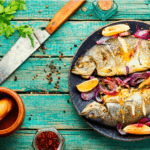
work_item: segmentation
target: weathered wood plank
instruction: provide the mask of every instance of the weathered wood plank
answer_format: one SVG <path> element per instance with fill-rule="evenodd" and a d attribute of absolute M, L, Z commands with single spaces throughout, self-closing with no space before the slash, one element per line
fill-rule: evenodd
<path fill-rule="evenodd" d="M 32 129 L 47 128 L 51 126 L 53 126 L 57 128 L 58 129 L 88 129 L 90 128 L 82 119 L 77 113 L 71 101 L 70 96 L 69 94 L 24 94 L 20 94 L 21 97 L 24 103 L 26 111 L 26 116 L 23 124 L 22 129 Z M 31 117 L 31 120 L 29 120 L 29 117 Z M 69 103 L 68 101 L 69 99 Z"/>
<path fill-rule="evenodd" d="M 59 131 L 63 136 L 65 138 L 65 142 L 64 149 L 67 150 L 101 150 L 99 149 L 108 150 L 115 150 L 119 149 L 124 150 L 128 149 L 128 150 L 132 149 L 137 150 L 145 150 L 149 149 L 149 145 L 150 139 L 145 140 L 136 142 L 124 142 L 111 139 L 108 138 L 103 136 L 92 130 L 83 131 L 81 130 L 59 130 Z M 32 146 L 32 142 L 35 134 L 36 132 L 35 130 L 31 131 L 32 130 L 21 130 L 19 131 L 13 135 L 9 136 L 11 137 L 0 138 L 0 150 L 24 150 L 22 149 L 29 150 L 33 150 Z"/>
<path fill-rule="evenodd" d="M 102 26 L 111 22 L 103 22 L 95 21 L 89 22 L 81 21 L 76 22 L 72 21 L 70 21 L 66 23 L 45 42 L 46 49 L 44 55 L 42 51 L 37 51 L 32 55 L 35 56 L 47 56 L 51 55 L 52 56 L 56 56 L 60 55 L 59 52 L 60 50 L 63 54 L 64 52 L 64 56 L 73 56 L 78 47 L 81 43 L 82 42 L 81 39 L 83 40 L 85 38 L 92 32 L 101 26 Z M 10 39 L 6 39 L 4 35 L 2 36 L 0 36 L 0 45 L 2 45 L 0 48 L 0 56 L 2 56 L 6 54 L 7 52 L 16 41 L 17 41 L 18 37 L 19 37 L 17 31 Z M 29 24 L 33 27 L 36 28 L 40 29 L 47 26 L 48 22 L 44 21 L 13 21 L 12 24 L 16 25 Z M 74 45 L 77 45 L 77 47 L 74 47 Z M 72 47 L 72 50 L 69 48 Z"/>
<path fill-rule="evenodd" d="M 38 50 L 31 56 L 47 56 L 51 55 L 52 56 L 56 56 L 60 55 L 59 51 L 61 51 L 64 55 L 65 56 L 73 56 L 78 47 L 87 36 L 97 29 L 106 24 L 111 23 L 111 21 L 88 21 L 90 22 L 82 21 L 68 21 L 45 42 L 46 49 L 44 55 L 42 51 L 39 52 Z M 0 36 L 0 45 L 2 45 L 0 48 L 0 56 L 4 56 L 11 47 L 15 42 L 18 38 L 18 33 L 16 32 L 10 39 L 6 39 L 4 35 L 2 36 Z M 16 25 L 29 24 L 35 28 L 39 28 L 46 27 L 46 25 L 49 23 L 45 21 L 13 21 L 12 23 Z M 77 45 L 77 47 L 73 46 L 76 45 Z"/>
<path fill-rule="evenodd" d="M 6 87 L 7 87 L 16 91 L 24 91 L 22 92 L 29 91 L 38 91 L 36 92 L 44 91 L 53 92 L 51 91 L 68 92 L 68 75 L 71 58 L 63 58 L 61 61 L 57 58 L 30 58 L 17 69 L 1 86 Z M 56 72 L 52 73 L 53 74 L 51 76 L 53 80 L 50 85 L 49 82 L 46 78 L 47 75 L 51 72 L 52 72 L 50 68 L 47 66 L 46 68 L 47 63 L 49 66 L 52 60 L 54 62 L 52 63 L 56 66 L 56 70 L 58 69 L 60 72 L 61 73 L 56 75 Z M 55 88 L 55 84 L 58 80 L 58 77 L 60 77 L 59 84 L 59 89 Z M 17 76 L 17 81 L 14 81 L 14 78 L 16 74 Z M 44 68 L 47 71 L 45 72 L 44 73 Z M 61 69 L 59 69 L 59 66 L 61 66 Z M 35 79 L 33 81 L 33 79 L 35 75 Z"/>
<path fill-rule="evenodd" d="M 55 0 L 47 1 L 40 0 L 36 0 L 30 1 L 31 0 L 26 0 L 27 10 L 27 11 L 16 12 L 15 19 L 51 19 L 69 0 L 60 0 L 59 3 Z M 118 5 L 118 10 L 117 14 L 110 18 L 109 20 L 128 19 L 139 19 L 146 20 L 150 19 L 149 12 L 150 12 L 149 8 L 150 2 L 149 0 L 130 0 L 124 1 L 116 0 L 116 2 Z M 98 16 L 97 16 L 93 10 L 93 8 L 92 4 L 93 0 L 87 0 L 87 1 L 84 5 L 87 9 L 86 13 L 85 11 L 84 13 L 81 8 L 76 12 L 76 14 L 72 16 L 70 20 L 99 20 Z M 39 9 L 42 12 L 40 13 L 39 14 Z M 48 5 L 48 8 L 46 8 L 46 5 Z"/>

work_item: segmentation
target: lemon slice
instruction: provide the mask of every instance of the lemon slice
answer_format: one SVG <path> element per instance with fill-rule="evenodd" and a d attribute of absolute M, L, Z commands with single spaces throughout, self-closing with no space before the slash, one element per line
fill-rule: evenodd
<path fill-rule="evenodd" d="M 77 85 L 76 84 L 77 89 L 81 92 L 87 92 L 93 89 L 98 83 L 98 79 L 96 78 L 89 80 Z"/>
<path fill-rule="evenodd" d="M 123 24 L 117 24 L 119 25 L 115 25 L 107 27 L 106 28 L 102 30 L 102 35 L 105 36 L 110 36 L 115 35 L 122 32 L 129 30 L 131 28 L 127 25 Z"/>
<path fill-rule="evenodd" d="M 144 125 L 140 124 L 133 124 L 126 126 L 123 130 L 124 132 L 132 134 L 140 134 L 138 135 L 143 134 L 150 134 L 150 127 L 146 125 L 142 124 Z"/>

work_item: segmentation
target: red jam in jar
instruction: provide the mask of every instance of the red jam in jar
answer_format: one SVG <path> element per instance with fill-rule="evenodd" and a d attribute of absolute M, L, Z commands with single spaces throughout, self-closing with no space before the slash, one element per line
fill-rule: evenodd
<path fill-rule="evenodd" d="M 55 133 L 51 131 L 43 131 L 45 132 L 41 132 L 37 137 L 36 144 L 38 149 L 41 150 L 57 150 L 57 149 L 59 145 L 59 139 L 56 133 Z"/>

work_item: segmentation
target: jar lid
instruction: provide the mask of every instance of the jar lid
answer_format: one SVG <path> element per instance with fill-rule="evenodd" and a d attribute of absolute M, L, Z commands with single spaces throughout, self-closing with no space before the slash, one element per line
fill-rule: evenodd
<path fill-rule="evenodd" d="M 63 150 L 64 143 L 65 139 L 64 138 L 54 127 L 49 127 L 51 128 L 47 128 L 38 130 L 34 137 L 32 145 L 35 150 L 39 150 L 39 148 L 37 146 L 37 137 L 42 133 L 51 131 L 51 132 L 55 133 L 58 137 L 59 141 L 59 145 L 57 149 L 58 150 Z"/>
<path fill-rule="evenodd" d="M 103 10 L 107 10 L 111 9 L 111 8 L 113 4 L 113 0 L 98 0 L 98 4 L 99 8 Z"/>

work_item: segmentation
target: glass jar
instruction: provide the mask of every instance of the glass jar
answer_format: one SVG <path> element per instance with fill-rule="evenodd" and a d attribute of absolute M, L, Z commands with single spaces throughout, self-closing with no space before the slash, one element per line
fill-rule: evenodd
<path fill-rule="evenodd" d="M 103 10 L 99 7 L 98 2 L 98 0 L 97 0 L 92 3 L 94 8 L 94 10 L 101 20 L 104 21 L 109 18 L 117 12 L 118 8 L 118 7 L 114 0 L 113 1 L 112 7 L 108 10 Z"/>
<path fill-rule="evenodd" d="M 63 136 L 53 127 L 49 127 L 51 128 L 47 128 L 38 130 L 34 137 L 33 142 L 32 144 L 34 149 L 37 150 L 39 150 L 37 146 L 37 142 L 36 144 L 37 140 L 37 137 L 42 133 L 47 132 L 51 131 L 49 132 L 54 132 L 58 137 L 59 141 L 59 145 L 57 149 L 58 150 L 63 150 L 65 140 Z"/>

